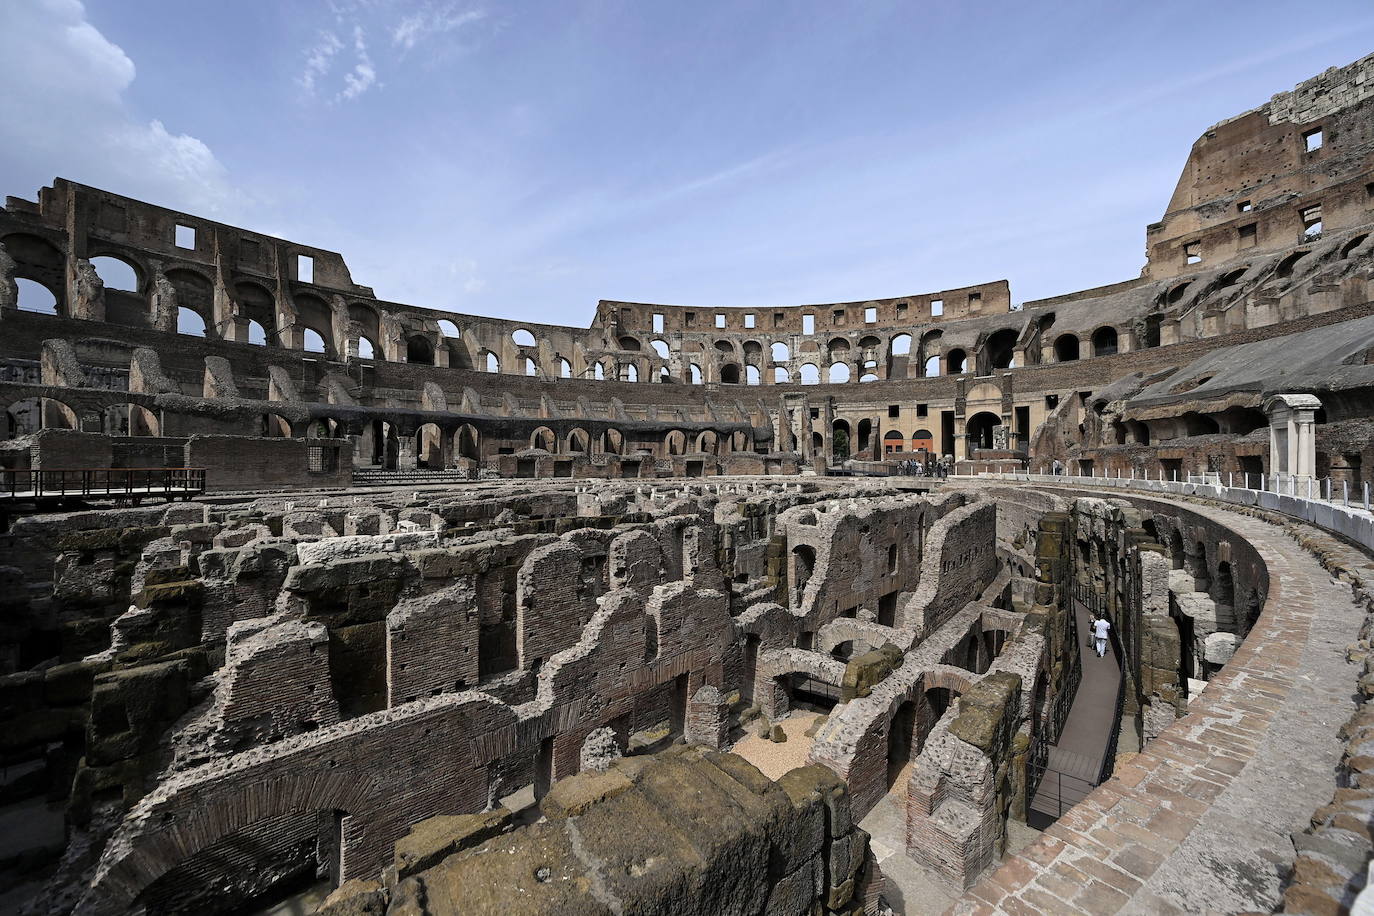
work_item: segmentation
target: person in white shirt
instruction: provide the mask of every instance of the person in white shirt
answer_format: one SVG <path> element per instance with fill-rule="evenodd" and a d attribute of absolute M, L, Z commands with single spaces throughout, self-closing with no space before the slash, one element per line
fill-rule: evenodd
<path fill-rule="evenodd" d="M 1097 619 L 1093 625 L 1096 646 L 1096 650 L 1098 657 L 1104 657 L 1107 650 L 1108 633 L 1112 624 L 1104 617 Z"/>

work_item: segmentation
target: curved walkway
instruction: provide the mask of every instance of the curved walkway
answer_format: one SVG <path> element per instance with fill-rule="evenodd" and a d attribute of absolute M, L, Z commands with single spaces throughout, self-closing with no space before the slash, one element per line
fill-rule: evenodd
<path fill-rule="evenodd" d="M 1336 733 L 1352 713 L 1357 668 L 1345 660 L 1344 649 L 1356 640 L 1363 616 L 1347 585 L 1338 583 L 1279 527 L 1251 517 L 1183 501 L 1136 497 L 1135 502 L 1174 505 L 1222 523 L 1255 546 L 1270 570 L 1269 595 L 1256 627 L 1190 711 L 1045 832 L 1042 837 L 978 882 L 949 912 L 957 914 L 1116 913 L 1147 914 L 1270 911 L 1280 903 L 1280 883 L 1295 858 L 1289 834 L 1304 829 L 1312 813 L 1331 799 L 1341 747 Z"/>

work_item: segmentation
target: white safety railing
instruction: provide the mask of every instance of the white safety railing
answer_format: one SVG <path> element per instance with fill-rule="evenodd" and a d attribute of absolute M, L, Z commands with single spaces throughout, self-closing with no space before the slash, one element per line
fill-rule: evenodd
<path fill-rule="evenodd" d="M 1275 511 L 1292 516 L 1333 532 L 1374 550 L 1374 514 L 1371 510 L 1371 487 L 1366 481 L 1357 487 L 1329 478 L 1296 477 L 1291 475 L 1223 474 L 1190 475 L 1184 479 L 1171 478 L 1161 473 L 1157 477 L 1035 474 L 1025 472 L 960 474 L 956 477 L 1055 484 L 1087 485 L 1091 487 L 1194 496 Z"/>

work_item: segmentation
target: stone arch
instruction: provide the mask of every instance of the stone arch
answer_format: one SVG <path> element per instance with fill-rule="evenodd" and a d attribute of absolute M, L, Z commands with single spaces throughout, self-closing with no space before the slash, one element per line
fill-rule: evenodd
<path fill-rule="evenodd" d="M 515 345 L 519 347 L 534 347 L 538 345 L 533 334 L 528 329 L 522 328 L 518 328 L 511 332 L 511 338 Z"/>
<path fill-rule="evenodd" d="M 261 433 L 262 437 L 271 437 L 292 438 L 292 426 L 289 420 L 277 413 L 267 412 L 262 415 Z"/>
<path fill-rule="evenodd" d="M 542 449 L 552 454 L 557 452 L 557 437 L 551 428 L 540 426 L 531 433 L 529 444 L 530 448 Z"/>
<path fill-rule="evenodd" d="M 988 370 L 993 371 L 1014 368 L 1015 364 L 1015 346 L 1018 336 L 1016 330 L 1009 328 L 1003 328 L 990 335 L 983 349 L 986 356 Z"/>
<path fill-rule="evenodd" d="M 779 341 L 773 343 L 770 348 L 770 354 L 774 362 L 784 363 L 790 360 L 790 350 L 786 343 Z"/>
<path fill-rule="evenodd" d="M 210 338 L 210 326 L 198 312 L 185 306 L 178 306 L 177 321 L 177 333 L 190 336 Z"/>
<path fill-rule="evenodd" d="M 5 439 L 13 439 L 32 434 L 43 428 L 43 419 L 42 398 L 26 398 L 6 406 Z"/>
<path fill-rule="evenodd" d="M 1064 333 L 1054 340 L 1054 350 L 1056 362 L 1069 362 L 1078 360 L 1080 356 L 1080 341 L 1078 335 L 1071 333 Z"/>
<path fill-rule="evenodd" d="M 498 356 L 493 352 L 489 350 L 482 350 L 484 369 L 487 373 L 495 374 L 500 373 L 500 361 Z"/>
<path fill-rule="evenodd" d="M 458 428 L 454 435 L 455 445 L 454 450 L 459 457 L 476 461 L 480 459 L 480 435 L 477 429 L 471 424 L 465 423 Z"/>
<path fill-rule="evenodd" d="M 39 314 L 56 315 L 61 314 L 58 296 L 50 289 L 40 282 L 19 276 L 16 281 L 18 296 L 17 307 L 21 311 Z"/>
<path fill-rule="evenodd" d="M 312 331 L 323 341 L 325 353 L 332 358 L 338 357 L 335 334 L 333 309 L 321 298 L 308 294 L 296 294 L 293 299 L 297 316 L 296 321 L 299 326 Z"/>
<path fill-rule="evenodd" d="M 446 468 L 449 464 L 449 441 L 437 424 L 431 422 L 420 425 L 415 434 L 415 452 L 416 466 L 432 470 Z"/>
<path fill-rule="evenodd" d="M 664 451 L 666 455 L 671 456 L 684 454 L 686 450 L 686 435 L 680 430 L 671 430 L 665 435 L 664 444 Z"/>
<path fill-rule="evenodd" d="M 65 299 L 66 273 L 66 257 L 60 249 L 42 237 L 27 233 L 13 233 L 0 238 L 1 243 L 15 263 L 14 276 L 17 281 L 27 281 L 20 284 L 20 308 L 27 311 L 37 310 L 23 306 L 27 287 L 27 297 L 32 298 L 42 289 L 52 296 L 51 311 L 46 312 L 47 302 L 43 303 L 45 314 L 67 314 Z"/>
<path fill-rule="evenodd" d="M 623 455 L 625 447 L 625 439 L 623 433 L 614 428 L 607 428 L 601 436 L 602 444 L 601 452 L 610 454 Z"/>
<path fill-rule="evenodd" d="M 704 430 L 697 436 L 695 444 L 695 451 L 703 453 L 713 454 L 717 454 L 719 450 L 719 438 L 714 430 Z"/>
<path fill-rule="evenodd" d="M 1116 329 L 1109 325 L 1104 325 L 1093 332 L 1091 339 L 1093 350 L 1094 357 L 1112 355 L 1118 352 L 1118 334 Z"/>
<path fill-rule="evenodd" d="M 146 272 L 139 263 L 123 254 L 102 251 L 88 259 L 100 278 L 106 291 L 119 291 L 137 294 L 146 288 Z"/>
<path fill-rule="evenodd" d="M 802 365 L 799 370 L 800 376 L 800 383 L 803 385 L 815 385 L 820 383 L 820 372 L 818 367 L 813 363 L 808 362 Z"/>
<path fill-rule="evenodd" d="M 967 355 L 965 350 L 961 348 L 954 348 L 947 352 L 945 359 L 947 370 L 946 374 L 951 375 L 958 375 L 967 372 Z"/>
<path fill-rule="evenodd" d="M 356 301 L 348 305 L 348 314 L 350 323 L 357 325 L 360 336 L 369 340 L 373 346 L 373 359 L 385 359 L 386 355 L 378 346 L 378 342 L 382 339 L 380 315 L 377 310 L 367 303 Z M 300 297 L 297 297 L 298 311 Z"/>
<path fill-rule="evenodd" d="M 434 346 L 428 338 L 422 335 L 416 334 L 408 337 L 406 341 L 406 362 L 424 365 L 435 365 L 435 353 Z"/>
<path fill-rule="evenodd" d="M 993 429 L 1002 423 L 1001 417 L 988 411 L 983 411 L 973 415 L 965 423 L 965 428 L 969 451 L 976 449 L 993 449 L 994 439 Z"/>
<path fill-rule="evenodd" d="M 720 366 L 719 375 L 719 381 L 723 384 L 740 384 L 740 368 L 738 364 L 734 363 L 726 363 Z"/>
<path fill-rule="evenodd" d="M 703 374 L 701 368 L 696 364 L 690 364 L 688 368 L 691 385 L 699 385 L 703 384 Z"/>
<path fill-rule="evenodd" d="M 565 439 L 565 453 L 576 455 L 590 455 L 591 437 L 583 428 L 575 427 L 569 431 Z"/>
<path fill-rule="evenodd" d="M 272 292 L 260 283 L 249 280 L 242 280 L 234 284 L 234 300 L 237 306 L 239 320 L 249 319 L 260 324 L 269 340 L 275 340 L 277 329 L 277 315 L 276 300 Z"/>
<path fill-rule="evenodd" d="M 830 383 L 846 383 L 850 381 L 851 377 L 851 370 L 847 363 L 837 361 L 831 364 L 827 371 L 827 381 Z"/>
<path fill-rule="evenodd" d="M 165 277 L 172 285 L 175 291 L 177 305 L 199 316 L 205 327 L 205 336 L 216 340 L 219 336 L 215 328 L 214 287 L 210 279 L 199 272 L 185 268 L 176 268 L 165 273 Z M 180 331 L 180 311 L 177 323 Z"/>

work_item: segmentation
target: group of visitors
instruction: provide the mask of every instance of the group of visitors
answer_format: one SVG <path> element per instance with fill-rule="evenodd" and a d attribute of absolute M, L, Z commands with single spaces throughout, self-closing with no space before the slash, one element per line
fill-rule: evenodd
<path fill-rule="evenodd" d="M 929 463 L 918 459 L 905 459 L 898 462 L 898 468 L 901 474 L 909 476 L 929 476 L 942 479 L 948 476 L 951 463 L 947 457 L 941 457 L 930 460 Z"/>

